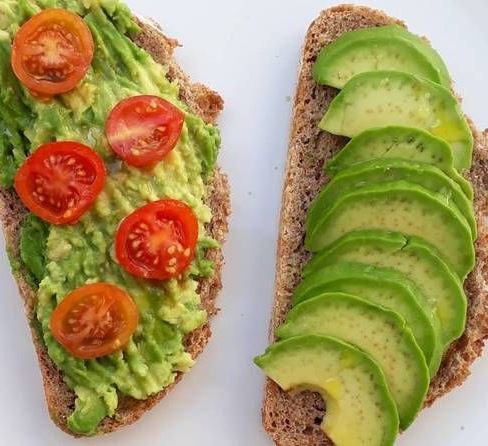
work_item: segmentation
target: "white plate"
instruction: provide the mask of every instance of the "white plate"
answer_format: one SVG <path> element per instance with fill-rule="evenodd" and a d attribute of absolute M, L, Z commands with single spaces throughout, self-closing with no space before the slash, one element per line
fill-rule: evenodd
<path fill-rule="evenodd" d="M 263 376 L 252 364 L 252 358 L 266 347 L 272 296 L 278 216 L 289 127 L 290 99 L 294 93 L 299 53 L 307 27 L 320 10 L 335 3 L 322 0 L 194 0 L 178 1 L 128 0 L 133 10 L 147 17 L 155 18 L 169 35 L 177 37 L 184 46 L 176 55 L 185 69 L 195 80 L 206 83 L 220 92 L 227 101 L 221 124 L 224 144 L 220 161 L 231 180 L 233 207 L 231 231 L 225 250 L 227 261 L 224 277 L 224 289 L 219 302 L 223 310 L 213 323 L 214 337 L 194 369 L 161 404 L 135 425 L 113 435 L 98 439 L 74 440 L 59 431 L 50 421 L 44 403 L 40 375 L 15 285 L 11 276 L 5 251 L 1 245 L 0 278 L 3 287 L 0 321 L 0 381 L 2 388 L 0 407 L 0 443 L 18 446 L 58 446 L 83 445 L 268 446 L 272 444 L 262 429 L 260 419 Z M 488 91 L 486 87 L 488 44 L 486 25 L 488 6 L 484 0 L 412 0 L 408 1 L 372 0 L 370 4 L 405 20 L 415 32 L 427 35 L 446 60 L 459 92 L 464 98 L 464 109 L 482 130 L 487 123 Z M 468 382 L 422 413 L 412 427 L 398 441 L 399 446 L 431 446 L 486 445 L 488 433 L 488 358 L 477 361 Z"/>

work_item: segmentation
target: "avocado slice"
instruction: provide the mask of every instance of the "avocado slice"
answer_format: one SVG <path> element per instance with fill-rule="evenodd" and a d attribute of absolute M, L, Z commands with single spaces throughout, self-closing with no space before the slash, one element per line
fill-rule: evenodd
<path fill-rule="evenodd" d="M 443 195 L 447 200 L 453 202 L 469 225 L 471 230 L 473 239 L 477 237 L 477 227 L 472 203 L 465 195 L 457 183 L 444 174 L 441 170 L 431 165 L 393 159 L 376 159 L 352 166 L 338 174 L 317 196 L 308 212 L 306 227 L 308 232 L 312 232 L 320 223 L 322 217 L 332 206 L 337 198 L 346 192 L 363 186 L 401 180 L 416 184 L 434 193 Z"/>
<path fill-rule="evenodd" d="M 429 386 L 430 376 L 425 359 L 410 330 L 403 319 L 395 313 L 351 295 L 340 293 L 325 293 L 309 299 L 293 308 L 289 313 L 285 322 L 277 331 L 277 336 L 282 339 L 311 334 L 330 336 L 352 344 L 371 356 L 384 372 L 389 389 L 396 404 L 402 429 L 406 429 L 413 421 L 421 407 Z"/>
<path fill-rule="evenodd" d="M 322 49 L 313 70 L 313 76 L 317 83 L 333 86 L 340 89 L 354 76 L 363 72 L 381 70 L 395 70 L 418 75 L 449 88 L 451 83 L 448 71 L 443 61 L 437 52 L 424 40 L 398 25 L 390 25 L 386 26 L 356 30 L 345 33 L 332 43 Z"/>
<path fill-rule="evenodd" d="M 473 191 L 471 183 L 462 176 L 453 166 L 452 148 L 445 141 L 417 128 L 394 126 L 367 129 L 349 141 L 345 147 L 326 164 L 326 172 L 332 177 L 347 168 L 356 164 L 380 158 L 392 158 L 433 165 L 440 169 L 460 186 L 469 200 L 473 200 Z"/>
<path fill-rule="evenodd" d="M 346 234 L 327 249 L 321 252 L 308 263 L 304 270 L 304 276 L 314 275 L 325 267 L 340 262 L 358 262 L 385 268 L 391 268 L 400 272 L 416 284 L 418 288 L 428 300 L 431 307 L 439 319 L 442 332 L 442 342 L 446 348 L 454 340 L 459 338 L 464 331 L 466 319 L 467 299 L 460 280 L 443 259 L 435 248 L 420 238 L 392 232 L 364 230 Z"/>
<path fill-rule="evenodd" d="M 475 256 L 470 228 L 456 207 L 421 187 L 404 181 L 398 181 L 383 184 L 368 186 L 346 193 L 336 200 L 335 204 L 324 216 L 314 232 L 306 235 L 305 246 L 309 251 L 318 252 L 328 247 L 348 232 L 367 229 L 377 229 L 404 233 L 408 235 L 421 237 L 436 247 L 445 259 L 454 269 L 462 281 L 474 266 Z"/>
<path fill-rule="evenodd" d="M 262 356 L 255 359 L 255 363 L 262 369 L 267 376 L 278 384 L 284 391 L 310 390 L 319 392 L 326 402 L 327 410 L 321 428 L 336 446 L 393 446 L 398 433 L 398 415 L 395 404 L 388 389 L 383 372 L 368 355 L 348 344 L 331 337 L 311 335 L 293 337 L 271 345 Z"/>
<path fill-rule="evenodd" d="M 354 295 L 372 303 L 395 312 L 403 318 L 412 332 L 417 343 L 422 350 L 429 368 L 430 375 L 434 376 L 438 369 L 444 345 L 441 339 L 441 332 L 439 320 L 426 297 L 413 282 L 403 274 L 395 270 L 357 263 L 349 263 L 340 261 L 320 268 L 309 273 L 295 290 L 293 297 L 293 305 L 297 305 L 308 299 L 327 292 L 336 292 Z"/>
<path fill-rule="evenodd" d="M 431 81 L 406 73 L 394 71 L 373 71 L 359 74 L 349 81 L 331 103 L 320 124 L 320 128 L 334 134 L 354 137 L 366 129 L 390 125 L 401 125 L 421 128 L 447 141 L 453 148 L 454 166 L 458 171 L 470 168 L 472 162 L 473 138 L 471 131 L 456 99 L 449 90 Z"/>

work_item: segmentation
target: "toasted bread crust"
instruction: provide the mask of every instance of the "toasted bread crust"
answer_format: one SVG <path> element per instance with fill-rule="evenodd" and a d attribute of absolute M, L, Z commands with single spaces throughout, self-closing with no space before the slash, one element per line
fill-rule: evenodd
<path fill-rule="evenodd" d="M 134 40 L 140 47 L 145 49 L 159 62 L 168 67 L 168 78 L 178 81 L 180 88 L 180 96 L 190 107 L 192 111 L 200 116 L 208 123 L 214 123 L 223 108 L 223 100 L 217 93 L 200 84 L 192 84 L 173 59 L 173 51 L 178 45 L 176 40 L 168 38 L 153 24 L 139 19 L 142 31 Z M 36 303 L 36 291 L 32 289 L 26 280 L 26 274 L 21 272 L 16 278 L 29 322 L 42 374 L 47 405 L 51 418 L 66 433 L 77 436 L 67 428 L 67 418 L 74 409 L 75 395 L 64 382 L 61 374 L 48 355 L 39 333 L 36 329 L 35 307 Z M 217 169 L 208 183 L 208 192 L 207 203 L 213 211 L 213 218 L 207 229 L 210 235 L 222 244 L 225 240 L 228 229 L 228 217 L 230 213 L 229 187 L 226 176 Z M 136 421 L 162 399 L 183 376 L 180 372 L 175 383 L 154 396 L 142 401 L 125 396 L 120 397 L 119 406 L 114 417 L 105 419 L 98 427 L 97 434 L 109 433 Z M 21 222 L 27 213 L 14 191 L 0 188 L 0 218 L 3 224 L 7 247 L 14 256 L 19 256 L 19 243 Z M 210 316 L 214 316 L 218 310 L 215 304 L 216 298 L 221 288 L 221 273 L 224 262 L 221 249 L 213 249 L 208 252 L 208 258 L 215 262 L 215 274 L 210 278 L 201 280 L 199 286 L 202 304 Z M 212 334 L 209 323 L 192 333 L 185 340 L 187 350 L 195 358 L 202 352 Z"/>
<path fill-rule="evenodd" d="M 344 146 L 346 139 L 320 130 L 318 124 L 329 104 L 337 93 L 335 89 L 317 85 L 312 78 L 312 67 L 321 48 L 334 40 L 343 33 L 354 29 L 378 26 L 395 23 L 403 25 L 401 21 L 387 16 L 383 12 L 364 7 L 342 5 L 322 12 L 309 28 L 303 50 L 298 84 L 294 103 L 287 168 L 283 195 L 278 246 L 274 306 L 270 329 L 270 342 L 275 340 L 275 330 L 283 321 L 291 306 L 292 291 L 300 282 L 303 265 L 311 258 L 304 248 L 304 224 L 307 210 L 313 198 L 328 180 L 323 170 L 323 163 Z M 436 399 L 464 381 L 469 374 L 469 366 L 480 354 L 485 340 L 488 336 L 487 285 L 488 234 L 485 221 L 487 216 L 488 164 L 487 134 L 479 134 L 471 124 L 475 140 L 474 163 L 469 175 L 475 190 L 475 208 L 478 224 L 479 238 L 476 244 L 477 262 L 475 270 L 470 274 L 465 286 L 469 304 L 466 332 L 461 339 L 454 343 L 444 358 L 441 369 L 433 381 L 425 405 L 431 405 Z M 292 394 L 284 392 L 269 378 L 266 382 L 262 416 L 265 428 L 278 446 L 333 445 L 319 428 L 325 412 L 324 403 L 318 394 L 306 392 Z"/>

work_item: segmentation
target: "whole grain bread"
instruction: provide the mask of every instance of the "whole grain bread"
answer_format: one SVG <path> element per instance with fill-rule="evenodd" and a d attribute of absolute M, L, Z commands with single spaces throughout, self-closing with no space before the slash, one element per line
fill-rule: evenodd
<path fill-rule="evenodd" d="M 390 17 L 382 12 L 365 7 L 341 5 L 322 12 L 309 28 L 303 49 L 298 84 L 294 102 L 288 159 L 283 196 L 278 246 L 274 306 L 270 330 L 270 341 L 275 341 L 275 330 L 283 321 L 290 308 L 292 292 L 301 279 L 302 268 L 311 255 L 304 250 L 304 224 L 307 211 L 311 201 L 328 180 L 323 170 L 323 163 L 344 146 L 346 139 L 320 130 L 318 124 L 329 104 L 337 93 L 335 89 L 318 85 L 312 78 L 312 67 L 321 48 L 330 43 L 345 32 L 361 28 L 372 27 L 395 23 L 405 25 L 400 21 Z M 479 235 L 476 245 L 477 262 L 465 285 L 469 303 L 466 330 L 462 338 L 455 342 L 445 356 L 440 371 L 431 384 L 426 402 L 427 406 L 456 386 L 462 384 L 469 374 L 469 366 L 481 353 L 485 340 L 488 336 L 488 302 L 487 293 L 488 253 L 487 210 L 488 186 L 488 132 L 479 133 L 470 122 L 475 141 L 473 168 L 469 173 L 475 192 L 475 206 Z M 268 378 L 266 382 L 262 416 L 265 429 L 279 446 L 333 445 L 319 428 L 325 412 L 324 402 L 319 395 L 311 392 L 287 393 L 282 390 Z"/>
<path fill-rule="evenodd" d="M 143 31 L 133 39 L 140 47 L 145 49 L 160 63 L 168 67 L 168 78 L 177 81 L 180 86 L 180 96 L 189 106 L 191 110 L 209 123 L 214 123 L 223 108 L 223 100 L 217 93 L 200 84 L 193 84 L 176 63 L 173 53 L 178 44 L 176 40 L 166 37 L 154 23 L 141 19 L 137 19 Z M 67 428 L 67 417 L 74 411 L 75 396 L 65 383 L 61 374 L 50 358 L 36 328 L 35 320 L 36 292 L 30 285 L 22 271 L 16 277 L 21 296 L 24 302 L 42 374 L 47 405 L 51 418 L 59 427 L 70 435 L 75 435 Z M 208 195 L 206 201 L 213 213 L 213 218 L 207 229 L 209 234 L 221 244 L 224 242 L 228 229 L 228 219 L 230 212 L 229 188 L 226 176 L 217 169 L 208 183 Z M 162 399 L 183 376 L 180 372 L 175 383 L 161 392 L 145 400 L 138 400 L 125 396 L 120 397 L 118 409 L 114 417 L 105 419 L 98 427 L 97 434 L 109 433 L 136 421 Z M 0 188 L 0 216 L 3 226 L 8 250 L 15 256 L 19 256 L 19 240 L 21 223 L 27 212 L 14 191 Z M 223 265 L 223 257 L 220 249 L 208 250 L 208 256 L 215 264 L 215 274 L 210 278 L 200 280 L 199 289 L 203 306 L 211 317 L 217 313 L 216 298 L 221 288 L 221 273 Z M 192 333 L 185 340 L 187 350 L 195 358 L 202 352 L 212 334 L 209 323 Z"/>

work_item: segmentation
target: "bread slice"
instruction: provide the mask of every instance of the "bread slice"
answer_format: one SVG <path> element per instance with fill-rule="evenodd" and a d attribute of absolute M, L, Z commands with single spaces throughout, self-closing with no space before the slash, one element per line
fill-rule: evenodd
<path fill-rule="evenodd" d="M 191 110 L 209 123 L 214 123 L 223 108 L 223 100 L 217 93 L 200 84 L 193 84 L 178 66 L 173 57 L 173 51 L 178 46 L 178 42 L 165 36 L 156 25 L 141 19 L 137 19 L 143 31 L 135 38 L 135 42 L 150 53 L 154 59 L 169 68 L 168 77 L 178 82 L 180 86 L 181 98 L 190 106 Z M 74 409 L 75 395 L 64 382 L 61 374 L 49 357 L 39 334 L 35 328 L 35 319 L 36 291 L 31 288 L 22 273 L 16 277 L 29 322 L 42 374 L 46 399 L 50 416 L 59 427 L 70 435 L 75 435 L 67 428 L 67 418 Z M 213 212 L 213 219 L 207 228 L 209 234 L 222 244 L 228 229 L 228 217 L 230 213 L 229 188 L 226 176 L 217 169 L 209 182 L 207 202 Z M 174 384 L 161 392 L 143 401 L 124 396 L 120 398 L 118 409 L 114 417 L 103 420 L 98 429 L 97 434 L 108 433 L 137 421 L 142 415 L 162 399 L 172 388 Z M 0 218 L 3 224 L 8 250 L 15 256 L 19 256 L 19 246 L 20 226 L 27 211 L 12 190 L 0 189 Z M 210 316 L 217 314 L 216 297 L 221 288 L 221 272 L 223 265 L 222 251 L 215 249 L 208 252 L 208 258 L 215 262 L 215 274 L 210 278 L 201 280 L 199 286 L 202 304 Z M 211 335 L 209 323 L 190 334 L 185 341 L 187 349 L 195 359 L 202 352 Z M 184 376 L 180 373 L 175 381 L 177 382 Z"/>
<path fill-rule="evenodd" d="M 293 108 L 292 123 L 279 233 L 274 303 L 270 332 L 270 341 L 275 341 L 275 330 L 283 321 L 290 308 L 292 292 L 300 281 L 302 269 L 310 256 L 304 249 L 304 223 L 307 210 L 312 200 L 327 181 L 323 168 L 324 162 L 345 145 L 346 139 L 319 130 L 318 123 L 338 90 L 316 84 L 312 78 L 312 68 L 320 49 L 345 32 L 360 28 L 371 27 L 395 23 L 403 25 L 401 21 L 387 16 L 382 12 L 365 7 L 341 5 L 322 12 L 309 28 L 303 50 L 298 84 Z M 469 304 L 466 332 L 462 338 L 455 342 L 445 356 L 440 372 L 432 382 L 426 402 L 427 406 L 465 380 L 469 374 L 469 366 L 480 354 L 485 340 L 488 336 L 488 291 L 486 279 L 488 275 L 488 234 L 486 225 L 488 189 L 488 131 L 481 135 L 470 122 L 475 141 L 474 160 L 469 176 L 475 190 L 475 209 L 478 223 L 479 237 L 476 245 L 477 263 L 465 286 Z M 265 386 L 265 395 L 263 407 L 263 424 L 278 446 L 333 445 L 320 429 L 325 410 L 323 400 L 316 394 L 309 392 L 291 394 L 283 392 L 275 383 L 268 379 Z"/>

